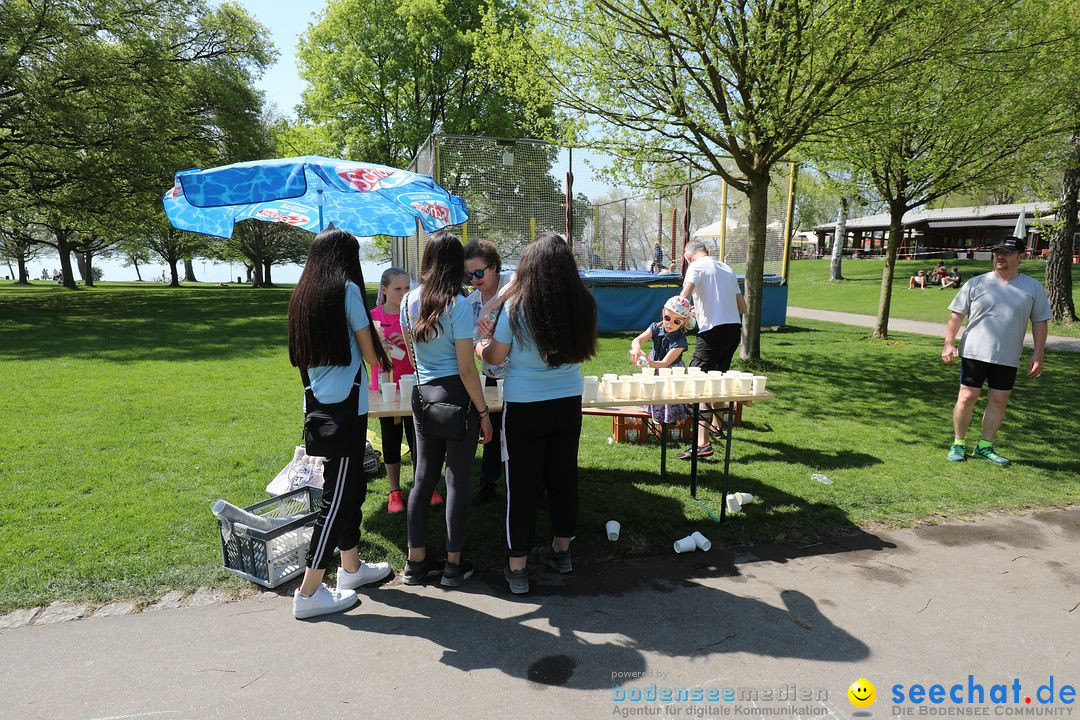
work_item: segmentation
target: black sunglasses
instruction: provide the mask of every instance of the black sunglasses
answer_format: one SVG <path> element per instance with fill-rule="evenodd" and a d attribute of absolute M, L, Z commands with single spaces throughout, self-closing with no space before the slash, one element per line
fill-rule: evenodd
<path fill-rule="evenodd" d="M 465 270 L 465 277 L 467 281 L 473 279 L 483 279 L 485 275 L 486 270 L 491 268 L 491 266 L 485 266 L 487 267 L 474 271 Z"/>

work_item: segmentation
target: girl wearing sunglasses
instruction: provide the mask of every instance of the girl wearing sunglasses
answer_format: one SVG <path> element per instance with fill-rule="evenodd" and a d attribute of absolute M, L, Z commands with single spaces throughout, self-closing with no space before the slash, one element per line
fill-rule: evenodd
<path fill-rule="evenodd" d="M 630 360 L 636 364 L 641 364 L 640 359 L 646 359 L 647 367 L 664 368 L 675 366 L 684 367 L 682 355 L 689 348 L 685 330 L 692 329 L 694 321 L 692 308 L 685 298 L 676 296 L 668 299 L 663 307 L 661 321 L 652 324 L 631 341 Z M 648 405 L 647 409 L 655 422 L 677 423 L 691 416 L 687 405 Z M 648 357 L 642 349 L 642 343 L 652 340 L 652 353 Z"/>

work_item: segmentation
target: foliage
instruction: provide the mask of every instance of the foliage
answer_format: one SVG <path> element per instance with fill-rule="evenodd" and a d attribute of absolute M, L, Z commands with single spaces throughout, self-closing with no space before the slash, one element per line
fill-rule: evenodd
<path fill-rule="evenodd" d="M 689 0 L 639 0 L 617 3 L 602 0 L 526 0 L 531 19 L 520 33 L 501 32 L 497 7 L 486 15 L 485 41 L 494 47 L 485 56 L 499 71 L 516 78 L 515 89 L 544 88 L 575 116 L 568 124 L 580 142 L 609 149 L 622 157 L 625 170 L 640 177 L 655 175 L 654 168 L 669 162 L 708 175 L 719 175 L 750 198 L 750 241 L 747 272 L 748 312 L 744 320 L 742 357 L 759 357 L 759 324 L 769 182 L 772 169 L 812 133 L 858 88 L 878 82 L 930 52 L 955 26 L 926 28 L 916 2 L 794 0 L 786 3 L 756 0 L 741 3 Z M 918 26 L 921 38 L 907 47 L 888 44 L 889 35 Z M 602 130 L 584 132 L 585 118 L 600 118 Z"/>
<path fill-rule="evenodd" d="M 551 114 L 545 108 L 533 114 L 502 89 L 497 79 L 484 71 L 477 62 L 474 29 L 479 26 L 483 4 L 463 0 L 332 0 L 318 21 L 300 41 L 297 54 L 301 75 L 308 83 L 299 113 L 308 126 L 288 129 L 289 144 L 323 150 L 326 154 L 403 167 L 408 165 L 425 139 L 434 132 L 512 137 L 530 136 L 535 126 L 533 121 Z"/>

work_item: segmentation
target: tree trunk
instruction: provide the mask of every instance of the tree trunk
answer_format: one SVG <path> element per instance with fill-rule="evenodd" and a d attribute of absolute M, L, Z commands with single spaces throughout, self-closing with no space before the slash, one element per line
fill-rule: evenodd
<path fill-rule="evenodd" d="M 171 278 L 170 287 L 180 287 L 180 283 L 177 266 L 179 260 L 170 260 L 168 261 L 171 274 Z"/>
<path fill-rule="evenodd" d="M 263 286 L 263 266 L 260 260 L 253 262 L 253 270 L 254 276 L 252 282 L 252 286 L 258 288 Z"/>
<path fill-rule="evenodd" d="M 1074 132 L 1070 141 L 1071 147 L 1062 183 L 1062 190 L 1056 210 L 1055 222 L 1051 237 L 1046 269 L 1046 283 L 1053 321 L 1071 324 L 1077 320 L 1072 289 L 1072 257 L 1074 252 L 1073 239 L 1077 230 L 1078 195 L 1080 191 L 1080 128 Z"/>
<path fill-rule="evenodd" d="M 16 256 L 17 266 L 18 266 L 17 283 L 23 285 L 30 285 L 26 265 L 25 257 L 21 256 Z M 9 269 L 10 271 L 10 264 Z"/>
<path fill-rule="evenodd" d="M 836 281 L 843 280 L 841 265 L 844 246 L 846 241 L 846 225 L 849 209 L 849 203 L 848 198 L 843 197 L 835 230 L 831 258 L 829 277 L 829 281 Z"/>
<path fill-rule="evenodd" d="M 81 253 L 83 260 L 84 275 L 83 279 L 84 283 L 87 287 L 94 287 L 93 269 L 92 265 L 93 253 L 89 252 Z"/>
<path fill-rule="evenodd" d="M 873 337 L 880 339 L 887 339 L 892 290 L 897 256 L 903 230 L 902 225 L 903 217 L 906 211 L 906 201 L 896 201 L 890 205 L 890 226 L 882 278 L 878 312 Z"/>
<path fill-rule="evenodd" d="M 254 268 L 252 265 L 244 263 L 246 277 L 246 281 L 249 285 L 253 283 L 253 278 Z"/>
<path fill-rule="evenodd" d="M 132 261 L 134 269 L 137 275 L 137 281 L 142 282 L 141 274 L 139 269 L 139 265 L 138 261 L 136 257 L 132 256 Z"/>
<path fill-rule="evenodd" d="M 86 267 L 86 259 L 84 253 L 76 251 L 75 253 L 77 269 L 84 284 L 87 284 L 87 277 L 88 273 Z"/>
<path fill-rule="evenodd" d="M 272 263 L 268 261 L 264 261 L 263 287 L 273 287 L 271 275 L 271 269 Z"/>
<path fill-rule="evenodd" d="M 742 337 L 740 359 L 754 361 L 760 359 L 760 327 L 762 312 L 761 306 L 763 293 L 762 283 L 764 263 L 768 202 L 769 176 L 765 175 L 750 181 L 747 193 L 749 204 L 749 233 L 744 288 L 747 311 L 742 320 Z"/>
<path fill-rule="evenodd" d="M 77 289 L 71 262 L 72 245 L 69 241 L 70 231 L 54 231 L 54 235 L 56 239 L 56 247 L 59 257 L 61 265 L 62 281 L 63 286 L 69 289 Z"/>
<path fill-rule="evenodd" d="M 184 282 L 197 282 L 192 263 L 191 258 L 184 258 L 184 271 L 185 273 Z"/>

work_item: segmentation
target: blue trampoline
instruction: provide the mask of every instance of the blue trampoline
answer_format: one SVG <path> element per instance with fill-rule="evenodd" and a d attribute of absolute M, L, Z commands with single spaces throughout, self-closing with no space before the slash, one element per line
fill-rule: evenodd
<path fill-rule="evenodd" d="M 682 276 L 675 273 L 656 274 L 640 271 L 590 270 L 581 273 L 585 284 L 596 299 L 598 314 L 598 331 L 604 332 L 640 331 L 659 320 L 664 302 L 670 297 L 679 293 L 682 286 Z M 787 288 L 781 276 L 767 275 L 764 279 L 761 327 L 782 326 L 786 324 Z M 743 287 L 743 277 L 739 276 L 739 283 Z"/>

